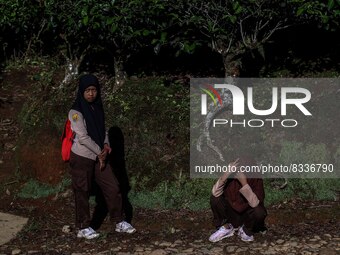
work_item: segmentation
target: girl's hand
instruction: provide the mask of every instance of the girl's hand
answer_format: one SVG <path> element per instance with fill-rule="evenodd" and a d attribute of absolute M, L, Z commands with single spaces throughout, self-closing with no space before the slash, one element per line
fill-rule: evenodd
<path fill-rule="evenodd" d="M 239 165 L 238 161 L 239 163 L 239 159 L 238 157 L 235 161 L 228 164 L 228 171 L 224 172 L 222 176 L 221 177 L 222 180 L 227 180 L 228 177 L 233 173 L 237 171 L 237 166 Z"/>
<path fill-rule="evenodd" d="M 241 172 L 238 172 L 235 177 L 240 183 L 242 186 L 242 187 L 246 185 L 247 183 L 247 178 L 245 174 Z"/>
<path fill-rule="evenodd" d="M 101 154 L 98 155 L 99 165 L 100 163 L 100 170 L 103 170 L 105 168 L 106 164 L 107 150 L 105 149 L 103 149 L 101 153 Z"/>
<path fill-rule="evenodd" d="M 108 154 L 110 154 L 112 150 L 110 146 L 108 144 L 104 144 L 104 150 L 106 150 Z"/>

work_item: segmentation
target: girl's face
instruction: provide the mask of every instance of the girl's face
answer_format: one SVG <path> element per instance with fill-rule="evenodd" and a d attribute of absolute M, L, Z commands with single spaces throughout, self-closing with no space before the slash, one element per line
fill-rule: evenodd
<path fill-rule="evenodd" d="M 90 103 L 94 102 L 97 96 L 97 90 L 95 86 L 89 86 L 89 87 L 85 89 L 84 94 L 84 96 L 83 94 L 85 100 Z"/>

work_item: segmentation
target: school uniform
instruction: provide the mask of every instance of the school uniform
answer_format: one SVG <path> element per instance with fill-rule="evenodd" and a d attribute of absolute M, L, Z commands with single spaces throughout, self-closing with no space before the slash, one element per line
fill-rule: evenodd
<path fill-rule="evenodd" d="M 264 220 L 267 215 L 267 211 L 264 205 L 264 201 L 265 195 L 263 185 L 263 180 L 258 178 L 248 178 L 247 180 L 248 184 L 242 187 L 237 179 L 224 179 L 221 176 L 217 181 L 213 187 L 210 203 L 213 214 L 213 219 L 214 225 L 218 228 L 227 223 L 231 223 L 235 229 L 243 225 L 243 229 L 247 235 L 251 235 L 254 233 L 264 229 Z"/>
<path fill-rule="evenodd" d="M 101 101 L 98 80 L 92 76 L 88 75 L 80 82 L 80 87 L 77 98 L 69 112 L 68 117 L 71 123 L 71 128 L 75 135 L 73 144 L 71 149 L 70 164 L 71 169 L 70 172 L 72 179 L 72 188 L 74 192 L 75 198 L 76 227 L 80 229 L 88 228 L 91 222 L 89 200 L 90 195 L 94 182 L 99 186 L 103 194 L 111 220 L 115 223 L 121 222 L 123 218 L 122 215 L 122 199 L 118 182 L 111 169 L 108 163 L 104 169 L 100 169 L 100 164 L 98 158 L 104 148 L 104 144 L 109 144 L 107 133 L 105 131 L 104 113 Z M 91 85 L 95 85 L 98 91 L 98 99 L 93 103 L 87 103 L 83 97 L 84 90 Z M 95 210 L 101 209 L 96 207 Z"/>

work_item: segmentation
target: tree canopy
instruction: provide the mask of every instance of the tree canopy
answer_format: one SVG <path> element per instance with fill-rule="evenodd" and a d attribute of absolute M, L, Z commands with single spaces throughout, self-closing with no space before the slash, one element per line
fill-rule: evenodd
<path fill-rule="evenodd" d="M 226 75 L 233 75 L 233 68 L 241 65 L 243 54 L 248 51 L 256 51 L 264 58 L 263 44 L 270 39 L 275 32 L 291 26 L 309 23 L 322 29 L 334 31 L 339 29 L 340 0 L 321 1 L 303 0 L 270 1 L 266 0 L 219 0 L 207 1 L 195 0 L 191 1 L 177 0 L 133 0 L 129 1 L 117 0 L 106 1 L 102 0 L 67 0 L 63 1 L 49 0 L 23 1 L 5 0 L 0 0 L 1 11 L 0 19 L 1 39 L 3 56 L 21 53 L 22 55 L 37 54 L 55 54 L 62 53 L 66 60 L 66 64 L 72 63 L 78 67 L 88 52 L 104 49 L 110 54 L 115 62 L 116 76 L 120 75 L 124 77 L 124 66 L 131 56 L 145 49 L 153 49 L 154 53 L 158 54 L 164 46 L 173 48 L 177 55 L 183 52 L 191 53 L 201 46 L 208 47 L 222 56 Z"/>

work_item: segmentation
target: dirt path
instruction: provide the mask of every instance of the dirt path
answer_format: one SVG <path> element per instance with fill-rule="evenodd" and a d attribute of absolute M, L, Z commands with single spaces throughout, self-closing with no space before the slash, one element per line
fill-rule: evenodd
<path fill-rule="evenodd" d="M 211 222 L 212 213 L 208 210 L 196 212 L 184 210 L 145 210 L 139 209 L 135 210 L 133 225 L 138 229 L 135 234 L 130 235 L 115 233 L 112 228 L 111 224 L 107 221 L 103 224 L 100 230 L 101 235 L 98 239 L 87 241 L 83 239 L 77 239 L 74 232 L 65 231 L 65 225 L 70 226 L 74 231 L 74 224 L 73 199 L 72 192 L 68 191 L 55 197 L 36 200 L 25 200 L 3 195 L 0 205 L 0 211 L 6 212 L 29 217 L 29 221 L 25 227 L 17 236 L 8 243 L 0 247 L 0 254 L 11 254 L 16 251 L 20 254 L 71 254 L 75 255 L 88 254 L 193 254 L 322 254 L 326 255 L 339 254 L 340 248 L 339 223 L 340 205 L 334 202 L 322 203 L 291 203 L 269 208 L 269 215 L 266 221 L 269 231 L 264 235 L 259 234 L 255 235 L 256 242 L 250 243 L 243 243 L 236 235 L 213 245 L 207 239 L 213 230 Z"/>

